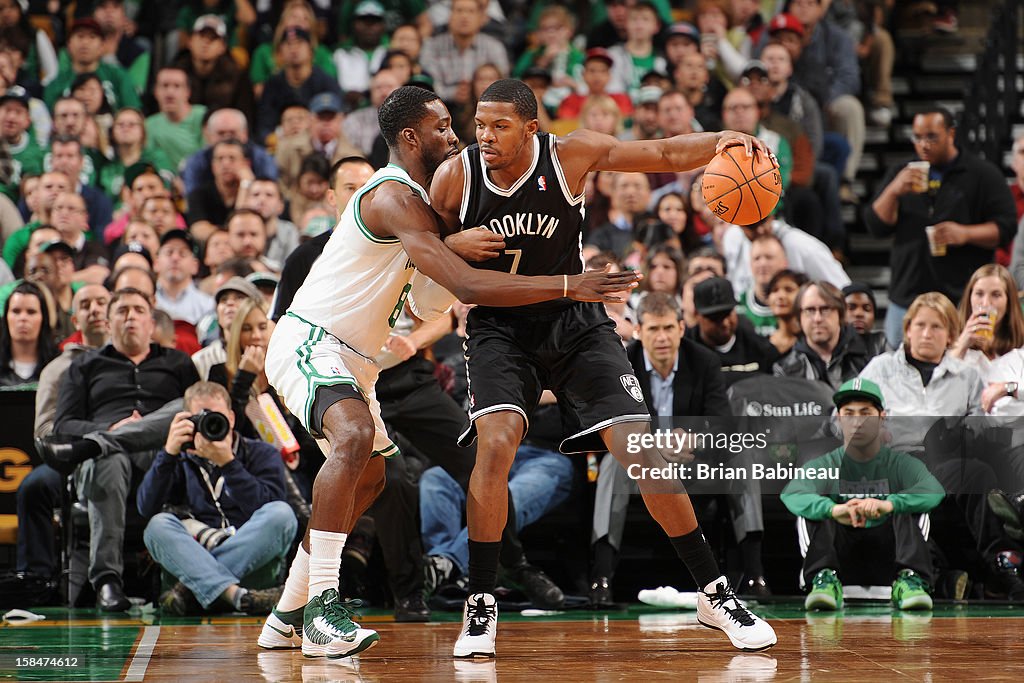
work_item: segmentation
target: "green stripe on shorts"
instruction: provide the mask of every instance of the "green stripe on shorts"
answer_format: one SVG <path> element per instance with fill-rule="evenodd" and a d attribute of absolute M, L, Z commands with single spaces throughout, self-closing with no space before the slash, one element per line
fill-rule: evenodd
<path fill-rule="evenodd" d="M 328 386 L 349 385 L 356 389 L 365 399 L 366 394 L 351 375 L 347 377 L 342 375 L 330 376 L 318 373 L 312 363 L 312 347 L 323 339 L 327 333 L 323 328 L 313 324 L 290 312 L 286 314 L 300 321 L 310 328 L 306 341 L 298 347 L 297 352 L 298 358 L 297 367 L 307 381 L 307 394 L 304 409 L 305 425 L 308 429 L 312 424 L 312 408 L 318 388 Z"/>

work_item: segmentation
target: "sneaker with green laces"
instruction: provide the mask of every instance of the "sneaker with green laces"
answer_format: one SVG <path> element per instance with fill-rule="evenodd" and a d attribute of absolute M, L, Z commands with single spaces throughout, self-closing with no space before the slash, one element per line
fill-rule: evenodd
<path fill-rule="evenodd" d="M 304 625 L 304 606 L 290 611 L 281 611 L 275 608 L 267 618 L 258 639 L 258 645 L 265 649 L 296 649 L 302 646 L 302 633 Z"/>
<path fill-rule="evenodd" d="M 349 608 L 359 606 L 355 602 L 343 603 L 336 589 L 329 589 L 318 596 L 312 597 L 304 608 L 302 650 L 303 655 L 307 657 L 318 657 L 325 656 L 332 659 L 353 656 L 373 646 L 379 641 L 379 636 L 375 631 L 362 628 L 353 621 L 354 612 Z"/>
<path fill-rule="evenodd" d="M 892 603 L 899 610 L 931 610 L 933 606 L 933 601 L 927 584 L 920 575 L 909 569 L 903 569 L 899 573 L 892 587 Z"/>
<path fill-rule="evenodd" d="M 812 580 L 812 586 L 804 604 L 805 610 L 816 610 L 833 611 L 841 609 L 843 604 L 843 589 L 834 569 L 821 569 Z"/>

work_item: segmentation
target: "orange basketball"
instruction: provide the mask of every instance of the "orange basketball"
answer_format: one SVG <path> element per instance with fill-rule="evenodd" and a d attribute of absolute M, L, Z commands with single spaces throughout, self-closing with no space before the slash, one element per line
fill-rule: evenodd
<path fill-rule="evenodd" d="M 753 157 L 748 157 L 743 147 L 738 145 L 729 147 L 712 159 L 706 168 L 702 182 L 703 198 L 712 212 L 726 222 L 738 225 L 751 225 L 770 215 L 776 207 L 782 193 L 782 181 L 780 171 L 767 156 L 755 150 Z"/>

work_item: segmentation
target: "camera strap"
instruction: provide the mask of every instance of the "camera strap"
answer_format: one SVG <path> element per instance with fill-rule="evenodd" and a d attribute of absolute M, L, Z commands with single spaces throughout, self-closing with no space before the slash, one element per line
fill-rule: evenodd
<path fill-rule="evenodd" d="M 222 519 L 222 529 L 227 529 L 232 528 L 219 502 L 219 498 L 224 486 L 224 480 L 223 476 L 219 476 L 215 485 L 212 484 L 206 469 L 202 464 L 198 464 L 198 468 L 213 501 Z"/>

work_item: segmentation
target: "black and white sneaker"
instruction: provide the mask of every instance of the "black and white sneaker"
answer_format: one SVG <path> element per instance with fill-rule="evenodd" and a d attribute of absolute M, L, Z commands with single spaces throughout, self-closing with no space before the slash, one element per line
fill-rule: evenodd
<path fill-rule="evenodd" d="M 722 575 L 699 592 L 697 603 L 697 615 L 699 623 L 706 627 L 723 631 L 735 647 L 745 652 L 756 652 L 769 648 L 777 643 L 777 637 L 772 627 L 747 609 L 745 605 L 737 598 L 726 577 Z"/>
<path fill-rule="evenodd" d="M 458 570 L 450 558 L 439 555 L 428 555 L 424 557 L 424 594 L 429 597 L 435 593 L 439 587 L 450 582 L 458 572 Z"/>
<path fill-rule="evenodd" d="M 463 628 L 454 647 L 453 656 L 457 658 L 488 657 L 495 658 L 495 645 L 497 621 L 497 605 L 495 597 L 488 593 L 479 593 L 468 596 L 464 608 Z"/>

